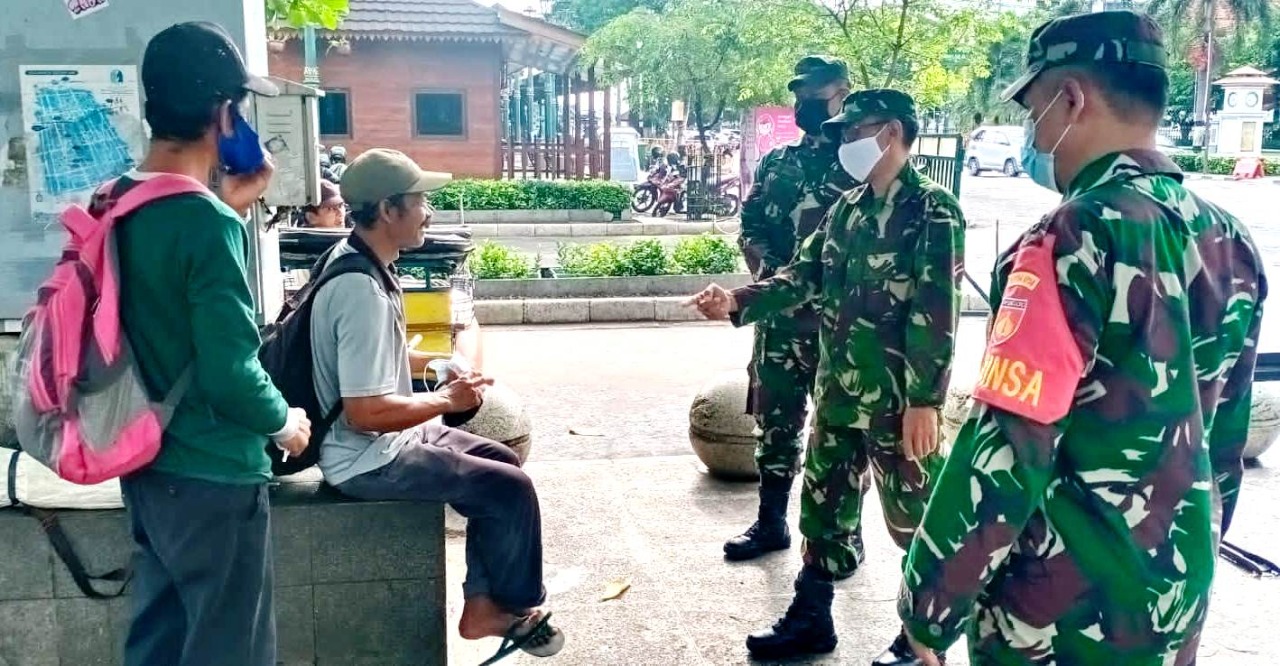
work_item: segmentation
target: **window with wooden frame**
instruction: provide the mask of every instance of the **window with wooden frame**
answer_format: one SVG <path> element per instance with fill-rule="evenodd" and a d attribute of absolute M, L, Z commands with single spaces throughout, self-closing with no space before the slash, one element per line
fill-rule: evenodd
<path fill-rule="evenodd" d="M 329 137 L 351 138 L 351 124 L 350 91 L 342 89 L 325 89 L 325 95 L 318 100 L 319 131 L 321 136 Z"/>
<path fill-rule="evenodd" d="M 415 92 L 413 98 L 413 128 L 415 136 L 427 138 L 465 138 L 467 134 L 466 129 L 466 95 L 460 91 L 443 91 L 425 90 Z"/>

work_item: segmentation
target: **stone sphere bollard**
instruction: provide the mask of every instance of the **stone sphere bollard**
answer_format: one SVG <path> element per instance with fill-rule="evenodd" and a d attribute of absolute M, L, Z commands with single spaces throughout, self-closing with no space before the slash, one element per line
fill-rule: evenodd
<path fill-rule="evenodd" d="M 1253 384 L 1252 406 L 1247 440 L 1243 455 L 1244 460 L 1255 460 L 1267 451 L 1280 437 L 1280 388 L 1273 383 L 1258 382 Z"/>
<path fill-rule="evenodd" d="M 967 419 L 973 406 L 973 400 L 971 396 L 971 389 L 967 386 L 963 388 L 953 386 L 948 389 L 946 399 L 942 411 L 942 417 L 943 445 L 949 448 L 954 443 L 957 436 Z"/>
<path fill-rule="evenodd" d="M 484 395 L 484 401 L 474 417 L 458 429 L 505 444 L 518 454 L 522 466 L 530 454 L 532 443 L 532 422 L 524 403 L 517 393 L 507 385 L 499 382 L 488 388 Z"/>
<path fill-rule="evenodd" d="M 759 478 L 755 460 L 756 436 L 756 423 L 754 417 L 745 413 L 749 380 L 745 371 L 734 371 L 717 377 L 705 384 L 693 401 L 690 411 L 689 437 L 695 453 L 713 476 L 737 480 L 749 480 Z"/>

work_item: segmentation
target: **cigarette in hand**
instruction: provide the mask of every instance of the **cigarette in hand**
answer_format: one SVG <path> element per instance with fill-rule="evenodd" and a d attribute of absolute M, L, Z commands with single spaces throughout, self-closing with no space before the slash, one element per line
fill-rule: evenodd
<path fill-rule="evenodd" d="M 281 463 L 283 463 L 287 461 L 289 457 L 289 452 L 286 450 L 282 450 Z"/>

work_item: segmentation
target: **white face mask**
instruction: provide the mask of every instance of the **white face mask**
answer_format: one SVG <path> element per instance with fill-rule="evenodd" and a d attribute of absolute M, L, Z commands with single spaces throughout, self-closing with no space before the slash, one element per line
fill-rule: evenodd
<path fill-rule="evenodd" d="M 883 126 L 876 135 L 841 145 L 838 150 L 838 158 L 841 165 L 849 175 L 859 182 L 865 182 L 873 169 L 886 152 L 887 148 L 881 148 L 877 139 L 884 130 Z"/>

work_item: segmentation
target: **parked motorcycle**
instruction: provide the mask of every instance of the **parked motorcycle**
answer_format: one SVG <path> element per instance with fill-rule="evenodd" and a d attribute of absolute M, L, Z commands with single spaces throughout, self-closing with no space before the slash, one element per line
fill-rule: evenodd
<path fill-rule="evenodd" d="M 665 217 L 672 212 L 683 213 L 685 209 L 685 191 L 686 177 L 677 170 L 673 170 L 658 186 L 658 196 L 653 206 L 654 216 L 659 217 Z"/>
<path fill-rule="evenodd" d="M 710 206 L 712 214 L 718 217 L 734 217 L 741 211 L 741 198 L 740 193 L 741 185 L 739 176 L 733 175 L 721 179 L 712 186 L 710 194 Z"/>
<path fill-rule="evenodd" d="M 656 165 L 650 168 L 645 182 L 635 184 L 631 205 L 634 212 L 642 214 L 646 213 L 653 209 L 658 200 L 660 187 L 665 180 L 667 170 L 660 165 Z"/>

